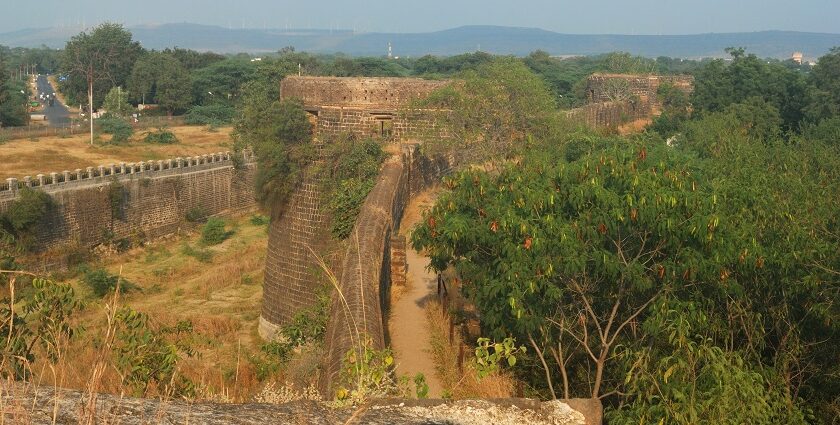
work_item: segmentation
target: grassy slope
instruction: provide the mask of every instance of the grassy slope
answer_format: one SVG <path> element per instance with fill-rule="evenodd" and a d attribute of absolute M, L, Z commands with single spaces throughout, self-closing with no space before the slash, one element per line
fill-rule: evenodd
<path fill-rule="evenodd" d="M 201 250 L 198 231 L 158 242 L 98 261 L 94 266 L 103 266 L 115 274 L 120 274 L 139 289 L 122 296 L 118 303 L 150 315 L 156 324 L 173 324 L 179 320 L 191 320 L 194 326 L 197 356 L 184 360 L 182 372 L 200 386 L 202 398 L 218 398 L 228 400 L 246 400 L 258 390 L 254 364 L 248 358 L 258 357 L 261 343 L 257 331 L 262 292 L 262 273 L 267 243 L 266 225 L 252 225 L 247 215 L 227 220 L 236 233 L 222 244 L 206 248 L 214 253 L 210 262 L 201 262 L 183 252 L 185 244 Z M 79 315 L 78 322 L 86 330 L 67 349 L 57 373 L 59 385 L 72 388 L 86 388 L 91 366 L 97 355 L 97 346 L 106 330 L 107 300 L 96 299 L 77 277 L 71 280 L 78 294 L 87 300 L 84 311 Z M 109 368 L 105 373 L 101 390 L 117 393 L 125 391 L 115 370 Z M 43 381 L 53 383 L 52 371 L 34 367 Z"/>

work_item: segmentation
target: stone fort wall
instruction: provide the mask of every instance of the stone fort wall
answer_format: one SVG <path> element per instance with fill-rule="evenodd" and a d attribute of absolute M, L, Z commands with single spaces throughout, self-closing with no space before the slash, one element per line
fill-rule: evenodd
<path fill-rule="evenodd" d="M 415 99 L 423 98 L 435 90 L 444 86 L 450 82 L 443 80 L 429 80 L 414 78 L 352 77 L 353 78 L 335 77 L 288 76 L 281 81 L 281 98 L 297 98 L 302 100 L 305 106 L 312 108 L 327 107 L 340 107 L 376 111 L 395 111 Z"/>
<path fill-rule="evenodd" d="M 402 152 L 386 161 L 376 183 L 364 203 L 351 234 L 344 254 L 338 286 L 342 296 L 334 296 L 326 332 L 324 361 L 321 374 L 320 388 L 323 394 L 330 397 L 338 385 L 344 356 L 352 349 L 361 350 L 360 341 L 370 341 L 369 348 L 384 349 L 388 341 L 388 333 L 386 319 L 391 286 L 392 252 L 404 250 L 404 246 L 392 246 L 392 237 L 398 233 L 404 209 L 411 198 L 436 182 L 449 170 L 451 160 L 442 158 L 433 160 L 420 154 L 417 145 L 407 145 Z"/>
<path fill-rule="evenodd" d="M 654 75 L 617 74 L 594 74 L 588 78 L 587 87 L 588 104 L 566 112 L 567 117 L 573 120 L 594 128 L 615 128 L 623 124 L 637 120 L 651 118 L 660 112 L 661 106 L 657 93 L 660 86 L 667 83 L 688 94 L 693 91 L 694 77 L 687 75 L 664 76 Z"/>
<path fill-rule="evenodd" d="M 589 77 L 587 83 L 587 95 L 589 103 L 603 103 L 615 100 L 613 91 L 618 87 L 628 95 L 636 97 L 644 102 L 656 102 L 658 88 L 664 84 L 670 84 L 688 94 L 693 91 L 694 77 L 689 75 L 649 75 L 627 74 L 614 74 L 596 73 Z M 618 80 L 621 84 L 615 84 Z"/>
<path fill-rule="evenodd" d="M 328 264 L 336 274 L 340 274 L 343 251 L 331 257 L 327 251 L 335 245 L 328 230 L 329 220 L 324 213 L 321 181 L 317 175 L 311 175 L 295 190 L 286 205 L 275 205 L 269 232 L 269 245 L 266 259 L 263 300 L 259 331 L 264 338 L 271 339 L 277 334 L 281 325 L 289 321 L 296 313 L 317 304 L 317 291 L 325 284 L 323 271 L 318 262 L 318 256 L 325 257 Z M 426 131 L 433 122 L 421 111 L 406 111 L 402 109 L 414 100 L 425 96 L 449 82 L 407 78 L 355 78 L 290 76 L 281 81 L 281 98 L 300 98 L 316 124 L 316 138 L 323 140 L 333 135 L 352 134 L 361 137 L 403 140 L 413 131 Z"/>
<path fill-rule="evenodd" d="M 54 208 L 35 232 L 35 249 L 42 252 L 68 246 L 92 247 L 104 242 L 126 238 L 152 238 L 176 232 L 186 224 L 185 214 L 192 209 L 199 208 L 211 215 L 250 208 L 255 205 L 253 183 L 255 166 L 247 155 L 242 168 L 234 168 L 232 152 L 223 152 L 190 157 L 93 167 L 18 179 L 12 178 L 0 184 L 0 211 L 5 211 L 19 196 L 24 187 L 45 191 L 54 200 Z M 114 191 L 121 198 L 118 207 L 112 206 L 112 187 L 117 182 L 122 189 Z M 44 263 L 46 269 L 62 265 Z"/>
<path fill-rule="evenodd" d="M 403 109 L 414 100 L 424 98 L 432 92 L 450 83 L 446 80 L 427 80 L 416 78 L 392 78 L 370 77 L 351 78 L 337 77 L 312 77 L 290 76 L 281 81 L 281 98 L 300 98 L 314 122 L 318 136 L 323 137 L 342 134 L 352 134 L 358 137 L 372 137 L 401 140 L 414 132 L 429 129 L 432 122 L 421 110 L 407 111 Z"/>
<path fill-rule="evenodd" d="M 647 102 L 621 101 L 623 102 L 614 102 L 592 103 L 566 112 L 567 117 L 572 120 L 596 128 L 615 128 L 625 123 L 634 121 L 639 119 L 650 118 L 653 114 L 653 109 L 651 104 Z"/>

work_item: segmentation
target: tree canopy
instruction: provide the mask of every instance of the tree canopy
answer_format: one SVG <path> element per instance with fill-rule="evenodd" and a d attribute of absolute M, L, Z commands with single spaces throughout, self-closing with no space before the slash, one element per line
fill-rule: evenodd
<path fill-rule="evenodd" d="M 68 74 L 68 78 L 61 86 L 62 92 L 74 103 L 84 103 L 90 86 L 92 86 L 93 106 L 98 107 L 104 100 L 106 94 L 113 86 L 125 86 L 135 61 L 142 51 L 139 42 L 132 40 L 132 34 L 119 24 L 105 23 L 94 28 L 89 32 L 84 31 L 68 40 L 64 50 L 61 65 L 62 71 Z"/>

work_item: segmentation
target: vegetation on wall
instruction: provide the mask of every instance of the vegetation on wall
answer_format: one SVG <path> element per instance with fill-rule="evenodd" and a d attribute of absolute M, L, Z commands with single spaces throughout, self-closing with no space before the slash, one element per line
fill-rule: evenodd
<path fill-rule="evenodd" d="M 259 202 L 266 208 L 283 203 L 303 178 L 306 165 L 313 161 L 317 154 L 312 143 L 312 127 L 300 101 L 292 99 L 279 100 L 279 88 L 268 88 L 279 85 L 275 81 L 259 79 L 246 84 L 244 100 L 241 112 L 235 124 L 234 138 L 237 149 L 252 148 L 257 160 L 256 195 Z"/>
<path fill-rule="evenodd" d="M 9 204 L 5 212 L 0 213 L 0 245 L 5 246 L 6 258 L 11 258 L 13 252 L 20 250 L 27 251 L 33 247 L 36 228 L 45 221 L 54 206 L 54 202 L 50 196 L 42 191 L 25 187 L 20 190 L 17 199 Z"/>
<path fill-rule="evenodd" d="M 338 239 L 346 239 L 352 231 L 361 208 L 368 194 L 374 186 L 379 172 L 380 165 L 386 156 L 379 143 L 369 140 L 359 142 L 350 140 L 328 143 L 326 158 L 329 169 L 324 177 L 325 184 L 324 196 L 331 221 L 330 230 L 333 236 Z"/>

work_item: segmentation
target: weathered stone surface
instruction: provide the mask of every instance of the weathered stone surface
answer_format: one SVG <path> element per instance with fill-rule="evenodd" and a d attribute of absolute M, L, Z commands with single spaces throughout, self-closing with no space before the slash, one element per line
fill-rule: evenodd
<path fill-rule="evenodd" d="M 194 403 L 186 401 L 165 401 L 97 394 L 93 403 L 89 403 L 88 394 L 79 391 L 35 386 L 18 383 L 3 382 L 0 388 L 0 413 L 6 423 L 39 425 L 54 424 L 77 424 L 82 423 L 136 425 L 143 424 L 202 424 L 211 425 L 234 424 L 395 424 L 475 424 L 582 425 L 589 424 L 583 414 L 561 401 L 541 402 L 525 399 L 477 400 L 452 401 L 436 400 L 376 400 L 359 407 L 334 408 L 325 402 L 299 401 L 282 404 L 238 404 Z"/>
<path fill-rule="evenodd" d="M 357 77 L 332 77 L 290 76 L 283 79 L 281 83 L 281 97 L 286 98 L 292 97 L 301 99 L 307 107 L 356 107 L 356 109 L 383 110 L 395 110 L 415 99 L 421 98 L 426 96 L 436 89 L 447 85 L 448 81 L 413 78 Z"/>
<path fill-rule="evenodd" d="M 287 205 L 279 213 L 275 212 L 270 224 L 268 247 L 266 258 L 260 333 L 263 338 L 272 339 L 280 326 L 290 320 L 296 313 L 317 303 L 317 290 L 323 283 L 320 277 L 321 273 L 314 253 L 321 255 L 330 238 L 328 221 L 324 213 L 321 184 L 317 176 L 313 175 L 305 178 L 304 182 L 294 191 Z"/>
<path fill-rule="evenodd" d="M 413 100 L 425 97 L 433 91 L 446 85 L 450 81 L 428 80 L 413 78 L 350 77 L 330 77 L 290 76 L 281 81 L 281 97 L 286 98 L 297 98 L 303 101 L 305 109 L 311 114 L 318 136 L 323 136 L 343 134 L 353 134 L 359 137 L 378 137 L 400 139 L 414 132 L 431 129 L 432 121 L 421 111 L 416 110 L 409 113 L 402 109 Z"/>
<path fill-rule="evenodd" d="M 657 93 L 660 86 L 667 83 L 689 95 L 693 90 L 694 77 L 686 75 L 660 76 L 656 75 L 616 74 L 602 74 L 596 73 L 589 77 L 587 83 L 587 91 L 588 105 L 568 111 L 566 116 L 594 128 L 613 128 L 625 123 L 643 119 L 650 118 L 662 108 Z M 622 94 L 627 99 L 615 99 L 616 87 L 621 87 Z M 620 81 L 621 85 L 616 85 L 615 81 Z"/>

